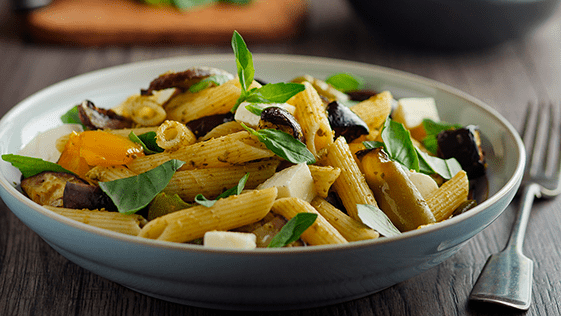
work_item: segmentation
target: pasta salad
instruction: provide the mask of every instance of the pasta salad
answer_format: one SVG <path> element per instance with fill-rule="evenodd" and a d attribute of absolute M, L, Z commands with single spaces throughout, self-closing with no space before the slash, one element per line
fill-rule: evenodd
<path fill-rule="evenodd" d="M 252 56 L 240 34 L 234 32 L 232 42 L 237 68 L 236 75 L 220 69 L 199 66 L 178 72 L 161 73 L 144 88 L 111 109 L 104 109 L 87 100 L 69 110 L 61 119 L 66 124 L 38 136 L 18 153 L 1 156 L 22 172 L 21 190 L 32 200 L 54 212 L 87 224 L 143 238 L 227 248 L 285 247 L 336 244 L 393 236 L 442 221 L 470 209 L 475 203 L 469 181 L 485 176 L 486 166 L 478 128 L 442 122 L 433 98 L 394 98 L 390 91 L 372 91 L 364 89 L 359 78 L 342 73 L 321 79 L 304 74 L 288 82 L 268 83 L 256 79 Z"/>

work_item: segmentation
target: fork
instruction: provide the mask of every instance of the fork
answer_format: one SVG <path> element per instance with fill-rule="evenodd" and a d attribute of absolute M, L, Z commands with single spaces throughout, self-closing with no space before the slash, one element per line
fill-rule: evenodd
<path fill-rule="evenodd" d="M 522 310 L 527 310 L 531 303 L 533 271 L 533 261 L 522 253 L 524 237 L 531 209 L 535 198 L 553 198 L 561 193 L 561 159 L 560 148 L 561 143 L 559 115 L 555 115 L 555 106 L 540 104 L 532 120 L 532 107 L 529 103 L 526 117 L 521 135 L 522 139 L 531 138 L 529 142 L 525 141 L 527 154 L 525 172 L 521 186 L 522 191 L 521 206 L 516 218 L 507 244 L 502 251 L 489 257 L 470 295 L 470 300 L 501 304 Z M 549 116 L 548 123 L 542 124 L 543 116 Z M 542 139 L 543 132 L 547 132 L 547 137 Z M 533 137 L 529 133 L 533 132 Z"/>

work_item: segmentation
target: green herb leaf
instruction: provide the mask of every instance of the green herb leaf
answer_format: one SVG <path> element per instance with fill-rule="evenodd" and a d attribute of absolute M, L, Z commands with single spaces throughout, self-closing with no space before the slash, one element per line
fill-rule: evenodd
<path fill-rule="evenodd" d="M 443 159 L 436 157 L 430 155 L 417 149 L 417 152 L 419 156 L 420 166 L 420 172 L 427 174 L 431 174 L 435 173 L 440 175 L 445 179 L 450 179 L 460 171 L 463 169 L 460 164 L 455 158 Z"/>
<path fill-rule="evenodd" d="M 258 116 L 261 116 L 261 112 L 265 109 L 258 106 L 256 106 L 252 104 L 249 104 L 245 106 L 245 107 L 248 111 Z"/>
<path fill-rule="evenodd" d="M 38 158 L 24 156 L 12 154 L 5 154 L 1 156 L 3 160 L 10 163 L 15 167 L 19 169 L 25 179 L 38 174 L 45 171 L 58 172 L 63 172 L 67 173 L 74 174 L 74 173 L 68 170 L 57 164 Z"/>
<path fill-rule="evenodd" d="M 215 76 L 210 76 L 206 78 L 191 86 L 190 87 L 188 91 L 192 93 L 195 93 L 203 90 L 210 86 L 212 84 L 216 85 L 214 86 L 219 86 L 224 83 L 230 80 L 231 78 L 230 76 L 226 75 L 213 75 Z"/>
<path fill-rule="evenodd" d="M 302 233 L 312 225 L 315 221 L 318 215 L 314 213 L 310 213 L 302 212 L 304 213 L 299 213 L 286 223 L 281 229 L 271 240 L 267 248 L 278 248 L 283 247 L 299 239 Z"/>
<path fill-rule="evenodd" d="M 85 130 L 85 125 L 81 122 L 79 115 L 78 106 L 75 106 L 60 117 L 61 121 L 66 124 L 79 124 L 83 126 Z"/>
<path fill-rule="evenodd" d="M 195 7 L 207 5 L 215 2 L 215 0 L 171 0 L 174 5 L 181 10 L 186 10 L 191 9 Z"/>
<path fill-rule="evenodd" d="M 159 153 L 165 150 L 157 145 L 156 140 L 156 136 L 157 136 L 156 132 L 151 131 L 137 136 L 132 130 L 128 136 L 131 141 L 141 144 L 146 155 L 147 154 L 152 154 Z"/>
<path fill-rule="evenodd" d="M 326 81 L 328 83 L 336 89 L 343 92 L 358 90 L 363 87 L 363 80 L 360 78 L 347 73 L 338 73 L 327 78 Z"/>
<path fill-rule="evenodd" d="M 100 188 L 108 195 L 117 207 L 120 213 L 132 214 L 145 207 L 153 200 L 153 198 L 165 188 L 175 173 L 185 162 L 173 159 L 162 164 L 153 169 L 138 175 L 122 179 L 99 183 Z"/>
<path fill-rule="evenodd" d="M 443 122 L 436 122 L 430 119 L 424 119 L 422 123 L 427 135 L 422 141 L 424 147 L 432 153 L 436 154 L 438 149 L 437 136 L 440 132 L 447 130 L 460 128 L 463 126 L 459 124 L 451 124 Z"/>
<path fill-rule="evenodd" d="M 249 87 L 253 81 L 255 71 L 251 52 L 248 49 L 241 35 L 236 31 L 234 31 L 231 43 L 235 56 L 238 76 L 241 86 L 241 93 L 240 97 L 231 112 L 235 112 L 235 110 L 239 105 L 245 98 Z"/>
<path fill-rule="evenodd" d="M 163 216 L 176 211 L 188 208 L 194 205 L 184 202 L 178 194 L 168 195 L 164 192 L 160 192 L 162 193 L 157 194 L 150 204 L 148 211 L 147 220 L 150 221 L 158 217 Z"/>
<path fill-rule="evenodd" d="M 237 186 L 234 187 L 227 190 L 222 193 L 214 200 L 209 200 L 206 198 L 201 194 L 196 195 L 194 201 L 199 204 L 208 207 L 212 207 L 217 200 L 228 197 L 232 195 L 237 195 L 241 194 L 249 177 L 249 173 L 246 173 L 238 182 Z"/>
<path fill-rule="evenodd" d="M 359 217 L 364 224 L 377 231 L 384 236 L 388 237 L 400 235 L 401 233 L 395 226 L 383 211 L 376 207 L 372 205 L 362 204 L 358 204 L 357 207 Z"/>
<path fill-rule="evenodd" d="M 388 118 L 385 123 L 381 134 L 385 147 L 387 153 L 392 159 L 400 163 L 409 169 L 419 171 L 419 161 L 416 149 L 411 139 L 410 133 L 402 124 Z"/>
<path fill-rule="evenodd" d="M 301 91 L 305 90 L 305 86 L 303 84 L 295 83 L 277 83 L 273 84 L 266 84 L 266 85 L 256 89 L 252 89 L 248 94 L 244 101 L 255 103 L 283 103 L 287 101 L 292 97 Z"/>
<path fill-rule="evenodd" d="M 383 142 L 373 141 L 364 141 L 363 144 L 366 148 L 367 149 L 374 149 L 380 147 L 384 147 L 384 143 Z"/>
<path fill-rule="evenodd" d="M 266 147 L 280 157 L 286 159 L 286 160 L 295 164 L 303 163 L 312 164 L 316 162 L 314 155 L 309 151 L 305 144 L 296 139 L 291 135 L 282 131 L 274 129 L 265 129 L 255 130 L 242 123 L 241 124 L 244 128 L 252 134 L 258 137 L 259 141 L 265 144 Z"/>

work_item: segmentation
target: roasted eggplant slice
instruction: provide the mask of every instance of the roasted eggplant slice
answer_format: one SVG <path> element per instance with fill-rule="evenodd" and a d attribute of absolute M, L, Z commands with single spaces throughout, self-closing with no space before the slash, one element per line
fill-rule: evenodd
<path fill-rule="evenodd" d="M 371 97 L 377 95 L 375 94 L 379 94 L 376 91 L 368 89 L 360 89 L 362 90 L 347 91 L 346 93 L 350 98 L 351 101 L 357 101 L 359 102 L 367 100 Z"/>
<path fill-rule="evenodd" d="M 103 129 L 118 129 L 129 128 L 133 126 L 133 121 L 115 113 L 112 109 L 105 109 L 97 108 L 90 100 L 84 100 L 78 107 L 79 116 L 82 123 L 88 128 L 92 130 Z"/>
<path fill-rule="evenodd" d="M 463 128 L 443 131 L 437 135 L 438 151 L 438 155 L 442 158 L 456 158 L 468 175 L 468 179 L 474 179 L 485 175 L 486 165 L 484 154 L 481 147 L 481 141 L 478 126 L 470 125 Z"/>
<path fill-rule="evenodd" d="M 214 128 L 219 125 L 224 123 L 229 122 L 234 120 L 234 113 L 229 112 L 225 114 L 220 114 L 208 116 L 203 117 L 186 123 L 187 127 L 193 132 L 195 136 L 200 137 L 205 135 Z"/>
<path fill-rule="evenodd" d="M 362 135 L 365 135 L 369 133 L 368 125 L 357 115 L 344 105 L 336 101 L 334 101 L 328 104 L 327 109 L 328 117 L 331 127 L 335 133 L 335 137 L 344 136 L 348 143 Z"/>
<path fill-rule="evenodd" d="M 287 133 L 291 135 L 296 139 L 300 140 L 301 142 L 305 141 L 302 129 L 300 125 L 291 113 L 286 110 L 280 107 L 274 106 L 266 108 L 261 112 L 259 127 L 261 129 L 269 128 L 278 129 Z"/>
<path fill-rule="evenodd" d="M 47 205 L 57 207 L 63 207 L 63 194 L 67 183 L 85 184 L 85 182 L 73 174 L 61 172 L 43 172 L 34 176 L 26 178 L 21 181 L 21 188 L 30 199 L 41 205 Z"/>
<path fill-rule="evenodd" d="M 185 91 L 189 89 L 189 87 L 207 77 L 219 75 L 223 75 L 234 78 L 232 74 L 220 69 L 208 67 L 194 67 L 181 72 L 169 72 L 161 75 L 152 81 L 147 90 L 141 90 L 141 95 L 152 95 L 152 91 L 156 91 L 171 88 L 177 88 Z"/>
<path fill-rule="evenodd" d="M 109 211 L 117 211 L 117 208 L 111 199 L 102 191 L 100 187 L 83 183 L 73 183 L 69 182 L 64 189 L 63 200 L 63 207 L 75 209 L 105 209 Z"/>

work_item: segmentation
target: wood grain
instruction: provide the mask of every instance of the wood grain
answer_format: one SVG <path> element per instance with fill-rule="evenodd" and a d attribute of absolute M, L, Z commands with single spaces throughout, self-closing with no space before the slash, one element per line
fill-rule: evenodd
<path fill-rule="evenodd" d="M 524 108 L 529 101 L 548 100 L 561 101 L 561 9 L 531 36 L 484 50 L 459 52 L 421 51 L 384 42 L 379 36 L 369 34 L 344 0 L 310 0 L 309 5 L 309 23 L 301 38 L 294 42 L 251 45 L 253 53 L 284 53 L 330 57 L 369 63 L 402 70 L 437 80 L 466 92 L 484 101 L 504 116 L 517 128 L 522 127 Z M 466 244 L 458 253 L 440 265 L 418 276 L 375 294 L 349 302 L 325 307 L 295 311 L 267 313 L 271 315 L 309 316 L 321 315 L 561 315 L 561 269 L 559 265 L 561 261 L 561 199 L 537 202 L 531 215 L 524 248 L 524 253 L 535 261 L 533 303 L 527 313 L 486 305 L 469 303 L 468 295 L 488 256 L 502 249 L 506 242 L 518 203 L 517 198 L 496 221 Z M 174 304 L 140 294 L 91 273 L 66 260 L 23 224 L 0 201 L 0 315 L 226 315 L 231 313 Z M 24 98 L 54 83 L 81 73 L 125 63 L 166 57 L 232 52 L 228 45 L 184 45 L 164 47 L 147 47 L 137 46 L 82 49 L 38 44 L 24 40 L 18 26 L 18 16 L 11 12 L 9 3 L 0 1 L 0 116 Z M 249 315 L 260 315 L 256 313 L 243 313 Z"/>

